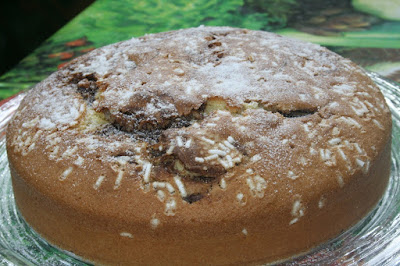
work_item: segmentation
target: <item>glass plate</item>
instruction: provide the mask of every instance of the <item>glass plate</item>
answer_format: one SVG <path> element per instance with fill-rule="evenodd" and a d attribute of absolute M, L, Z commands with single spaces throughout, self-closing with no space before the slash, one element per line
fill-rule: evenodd
<path fill-rule="evenodd" d="M 392 163 L 392 171 L 390 181 L 386 192 L 377 207 L 365 218 L 356 225 L 336 238 L 318 247 L 309 253 L 280 265 L 313 265 L 317 264 L 330 265 L 357 265 L 361 264 L 372 265 L 391 265 L 400 264 L 400 136 L 400 87 L 396 84 L 386 80 L 374 73 L 369 73 L 369 75 L 381 89 L 393 114 Z M 5 126 L 25 95 L 21 94 L 6 103 L 0 107 L 0 243 L 0 265 L 88 265 L 74 255 L 51 246 L 36 233 L 23 221 L 16 208 L 13 195 L 5 145 Z"/>

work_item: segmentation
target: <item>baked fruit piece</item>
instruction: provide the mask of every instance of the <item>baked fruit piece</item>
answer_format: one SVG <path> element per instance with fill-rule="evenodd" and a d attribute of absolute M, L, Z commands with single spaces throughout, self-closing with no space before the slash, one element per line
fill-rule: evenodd
<path fill-rule="evenodd" d="M 8 128 L 7 146 L 16 203 L 21 214 L 36 231 L 51 243 L 93 262 L 105 264 L 254 264 L 283 260 L 305 252 L 337 235 L 356 223 L 377 204 L 387 185 L 390 171 L 391 117 L 381 92 L 358 66 L 320 46 L 282 37 L 271 33 L 224 27 L 201 27 L 144 36 L 97 49 L 75 60 L 40 83 L 28 93 Z"/>

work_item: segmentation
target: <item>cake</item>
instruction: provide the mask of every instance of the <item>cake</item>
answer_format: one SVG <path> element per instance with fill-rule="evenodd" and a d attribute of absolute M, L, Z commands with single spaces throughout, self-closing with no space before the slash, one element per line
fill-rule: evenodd
<path fill-rule="evenodd" d="M 390 112 L 379 89 L 360 67 L 323 47 L 283 37 L 272 33 L 225 27 L 200 27 L 143 36 L 97 49 L 74 60 L 35 86 L 26 96 L 8 127 L 7 136 L 7 149 L 16 204 L 21 215 L 31 227 L 51 244 L 73 253 L 87 261 L 107 265 L 186 265 L 193 264 L 235 265 L 271 263 L 289 259 L 304 253 L 333 238 L 365 217 L 378 203 L 386 188 L 390 174 L 391 122 Z"/>

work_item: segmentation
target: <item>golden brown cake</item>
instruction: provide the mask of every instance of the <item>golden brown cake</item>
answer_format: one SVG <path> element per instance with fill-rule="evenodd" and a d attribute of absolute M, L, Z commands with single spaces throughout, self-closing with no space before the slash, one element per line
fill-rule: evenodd
<path fill-rule="evenodd" d="M 7 146 L 16 203 L 22 216 L 36 231 L 51 243 L 95 263 L 118 265 L 258 264 L 287 259 L 307 251 L 343 232 L 362 218 L 377 204 L 387 185 L 390 171 L 391 119 L 389 110 L 379 89 L 360 68 L 351 62 L 319 46 L 282 37 L 271 33 L 224 27 L 200 27 L 144 36 L 97 49 L 75 60 L 40 83 L 28 93 L 8 128 Z"/>

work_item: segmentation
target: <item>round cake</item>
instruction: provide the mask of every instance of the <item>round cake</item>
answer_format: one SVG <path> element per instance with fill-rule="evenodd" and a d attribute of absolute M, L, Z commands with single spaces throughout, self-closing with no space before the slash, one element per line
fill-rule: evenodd
<path fill-rule="evenodd" d="M 260 264 L 281 261 L 302 254 L 336 236 L 356 223 L 375 207 L 386 189 L 390 172 L 391 126 L 390 112 L 380 91 L 363 70 L 351 62 L 320 46 L 290 39 L 272 33 L 225 27 L 200 27 L 148 35 L 97 49 L 73 61 L 41 82 L 27 94 L 9 126 L 7 134 L 7 148 L 16 203 L 21 214 L 29 225 L 52 244 L 94 263 L 118 265 Z"/>

